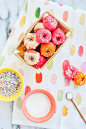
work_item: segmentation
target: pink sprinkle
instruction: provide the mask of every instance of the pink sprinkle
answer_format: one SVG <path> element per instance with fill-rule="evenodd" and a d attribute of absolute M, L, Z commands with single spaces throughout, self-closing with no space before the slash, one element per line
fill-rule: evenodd
<path fill-rule="evenodd" d="M 78 55 L 81 57 L 83 54 L 83 46 L 80 46 L 78 51 Z"/>
<path fill-rule="evenodd" d="M 58 5 L 63 6 L 63 4 L 58 3 Z"/>

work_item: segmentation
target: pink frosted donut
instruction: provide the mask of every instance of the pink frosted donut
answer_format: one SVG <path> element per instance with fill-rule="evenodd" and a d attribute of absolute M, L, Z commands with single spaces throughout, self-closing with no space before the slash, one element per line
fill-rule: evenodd
<path fill-rule="evenodd" d="M 42 29 L 38 30 L 36 34 L 36 38 L 39 43 L 48 43 L 51 39 L 51 32 L 49 30 L 45 29 Z"/>
<path fill-rule="evenodd" d="M 37 64 L 39 60 L 40 56 L 40 53 L 37 52 L 33 50 L 27 50 L 29 51 L 25 52 L 24 59 L 26 63 L 27 61 L 27 64 L 32 65 Z"/>
<path fill-rule="evenodd" d="M 65 68 L 63 73 L 67 79 L 71 79 L 74 80 L 74 77 L 78 71 L 79 70 L 75 67 L 71 65 L 67 65 Z"/>
<path fill-rule="evenodd" d="M 34 28 L 34 32 L 36 33 L 39 29 L 41 29 L 45 28 L 43 24 L 43 23 L 40 22 L 36 24 Z"/>
<path fill-rule="evenodd" d="M 57 22 L 53 16 L 47 16 L 43 18 L 43 23 L 46 29 L 51 30 L 49 31 L 54 31 L 55 30 L 57 26 Z"/>
<path fill-rule="evenodd" d="M 54 44 L 59 45 L 63 43 L 65 39 L 65 36 L 63 31 L 59 28 L 58 28 L 52 32 L 52 36 L 51 39 Z"/>
<path fill-rule="evenodd" d="M 39 62 L 37 64 L 33 65 L 33 67 L 38 68 L 42 68 L 42 67 L 47 61 L 46 57 L 45 59 L 42 55 L 40 55 Z"/>
<path fill-rule="evenodd" d="M 36 39 L 36 34 L 32 33 L 27 33 L 26 37 L 24 39 L 24 44 L 27 49 L 36 49 L 36 48 L 39 44 Z"/>

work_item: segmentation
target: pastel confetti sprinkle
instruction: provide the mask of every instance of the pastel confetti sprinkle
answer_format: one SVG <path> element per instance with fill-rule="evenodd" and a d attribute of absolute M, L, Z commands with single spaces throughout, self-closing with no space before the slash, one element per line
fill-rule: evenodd
<path fill-rule="evenodd" d="M 37 72 L 36 75 L 36 81 L 37 83 L 41 83 L 42 81 L 42 73 L 40 71 L 39 75 Z"/>
<path fill-rule="evenodd" d="M 26 18 L 24 15 L 20 22 L 20 27 L 21 27 L 25 24 Z"/>
<path fill-rule="evenodd" d="M 86 108 L 85 107 L 81 107 L 80 110 L 81 113 L 85 118 L 86 114 Z"/>
<path fill-rule="evenodd" d="M 58 5 L 63 6 L 63 4 L 58 3 Z"/>
<path fill-rule="evenodd" d="M 31 90 L 30 86 L 26 86 L 25 89 L 25 96 L 30 90 L 31 92 Z"/>
<path fill-rule="evenodd" d="M 49 9 L 49 12 L 54 15 L 54 10 L 53 9 Z"/>
<path fill-rule="evenodd" d="M 57 95 L 57 99 L 58 101 L 62 101 L 63 94 L 63 90 L 59 90 Z"/>
<path fill-rule="evenodd" d="M 73 7 L 73 10 L 77 10 L 78 9 Z"/>
<path fill-rule="evenodd" d="M 7 97 L 10 97 L 16 94 L 20 89 L 20 87 L 21 83 L 19 77 L 14 73 L 10 71 L 5 71 L 7 72 L 2 72 L 0 75 L 0 94 Z"/>
<path fill-rule="evenodd" d="M 67 108 L 64 106 L 63 105 L 62 114 L 64 116 L 68 115 L 67 114 L 68 108 Z"/>
<path fill-rule="evenodd" d="M 23 76 L 24 76 L 24 71 L 21 69 L 19 69 L 20 74 Z"/>
<path fill-rule="evenodd" d="M 71 64 L 70 63 L 68 60 L 64 60 L 63 64 L 62 65 L 64 71 L 65 67 L 66 67 Z"/>
<path fill-rule="evenodd" d="M 65 11 L 63 14 L 63 19 L 66 23 L 67 22 L 68 16 L 68 11 Z"/>
<path fill-rule="evenodd" d="M 35 12 L 35 17 L 38 18 L 39 18 L 40 14 L 40 10 L 41 11 L 39 7 L 38 7 Z"/>
<path fill-rule="evenodd" d="M 48 89 L 44 89 L 49 92 L 50 92 L 50 89 L 46 88 Z"/>
<path fill-rule="evenodd" d="M 65 79 L 65 86 L 69 86 L 70 84 L 70 80 L 66 78 Z"/>
<path fill-rule="evenodd" d="M 13 35 L 15 31 L 15 27 L 14 27 L 11 32 L 9 37 L 10 39 Z"/>
<path fill-rule="evenodd" d="M 50 2 L 51 1 L 45 0 L 45 5 L 48 5 Z"/>
<path fill-rule="evenodd" d="M 52 74 L 51 77 L 51 84 L 56 84 L 57 78 L 56 74 Z"/>
<path fill-rule="evenodd" d="M 85 21 L 85 14 L 83 12 L 81 16 L 80 15 L 79 23 L 82 25 L 84 25 Z"/>
<path fill-rule="evenodd" d="M 18 43 L 19 41 L 23 36 L 24 32 L 23 34 L 22 32 L 18 39 Z"/>
<path fill-rule="evenodd" d="M 16 106 L 19 110 L 22 108 L 22 99 L 20 97 L 17 99 Z"/>
<path fill-rule="evenodd" d="M 86 41 L 86 30 L 84 33 L 84 38 Z"/>
<path fill-rule="evenodd" d="M 74 29 L 75 28 L 71 27 L 72 35 L 69 37 L 72 38 L 74 34 Z"/>
<path fill-rule="evenodd" d="M 24 63 L 24 62 L 20 60 L 19 61 L 19 65 L 25 64 Z"/>
<path fill-rule="evenodd" d="M 15 69 L 16 67 L 16 63 L 14 61 L 10 66 L 10 67 Z"/>
<path fill-rule="evenodd" d="M 78 55 L 81 57 L 83 54 L 83 46 L 80 46 L 78 51 Z"/>
<path fill-rule="evenodd" d="M 77 92 L 75 99 L 74 99 L 78 106 L 81 102 L 81 95 L 78 93 Z"/>
<path fill-rule="evenodd" d="M 73 56 L 74 56 L 75 51 L 75 47 L 76 46 L 72 45 L 70 51 L 70 55 Z"/>
<path fill-rule="evenodd" d="M 32 26 L 34 22 L 30 22 L 29 27 L 31 27 Z"/>
<path fill-rule="evenodd" d="M 0 67 L 2 65 L 5 59 L 5 56 L 0 56 Z"/>
<path fill-rule="evenodd" d="M 31 0 L 29 1 L 33 3 L 35 1 L 36 0 Z"/>
<path fill-rule="evenodd" d="M 13 55 L 12 54 L 12 51 L 14 47 L 13 43 L 12 45 L 11 43 L 9 47 L 8 46 L 8 51 L 7 51 L 9 56 Z"/>
<path fill-rule="evenodd" d="M 79 88 L 79 86 L 74 84 L 74 89 L 75 89 Z"/>
<path fill-rule="evenodd" d="M 47 68 L 48 69 L 50 70 L 53 66 L 53 60 L 52 60 L 48 63 Z"/>
<path fill-rule="evenodd" d="M 28 1 L 26 1 L 23 7 L 23 11 L 27 12 L 27 9 Z"/>
<path fill-rule="evenodd" d="M 86 62 L 84 62 L 82 63 L 80 68 L 83 73 L 85 73 L 86 71 Z"/>

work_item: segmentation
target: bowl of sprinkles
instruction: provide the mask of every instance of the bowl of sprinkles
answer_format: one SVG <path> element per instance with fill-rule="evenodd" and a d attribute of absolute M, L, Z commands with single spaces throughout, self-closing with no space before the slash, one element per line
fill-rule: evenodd
<path fill-rule="evenodd" d="M 0 100 L 3 101 L 9 102 L 10 101 L 14 101 L 16 99 L 22 94 L 24 86 L 24 81 L 20 73 L 16 70 L 12 68 L 4 68 L 0 69 Z"/>

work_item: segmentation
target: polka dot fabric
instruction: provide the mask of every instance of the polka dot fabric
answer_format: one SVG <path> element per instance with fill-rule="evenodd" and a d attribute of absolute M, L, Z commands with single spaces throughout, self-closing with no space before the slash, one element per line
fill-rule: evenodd
<path fill-rule="evenodd" d="M 16 23 L 15 24 L 13 29 L 10 35 L 5 48 L 4 49 L 0 57 L 0 68 L 5 67 L 11 67 L 16 69 L 20 72 L 24 79 L 24 83 L 25 88 L 22 94 L 14 103 L 13 114 L 12 123 L 17 125 L 20 124 L 29 126 L 33 126 L 41 128 L 52 128 L 54 127 L 55 129 L 59 128 L 59 126 L 63 129 L 67 129 L 66 127 L 70 128 L 71 129 L 77 129 L 75 128 L 81 129 L 81 120 L 76 111 L 74 106 L 68 100 L 67 101 L 65 96 L 67 92 L 72 92 L 74 96 L 74 100 L 81 112 L 84 116 L 86 119 L 86 83 L 84 86 L 80 87 L 74 84 L 74 82 L 70 81 L 66 78 L 65 78 L 63 74 L 63 70 L 66 66 L 70 64 L 73 65 L 85 74 L 86 74 L 86 50 L 85 52 L 86 44 L 86 12 L 82 10 L 80 10 L 60 4 L 51 2 L 51 1 L 46 0 L 42 1 L 36 0 L 27 0 Z M 26 64 L 19 60 L 16 56 L 12 54 L 12 50 L 15 44 L 21 39 L 23 35 L 27 30 L 43 12 L 48 11 L 49 11 L 71 28 L 72 33 L 71 37 L 64 46 L 47 66 L 47 67 L 43 69 L 43 71 L 35 73 L 32 69 L 29 68 Z M 56 101 L 57 108 L 54 116 L 48 121 L 43 123 L 37 124 L 34 123 L 27 120 L 24 116 L 22 112 L 21 105 L 22 107 L 22 101 L 25 95 L 33 89 L 43 89 L 49 91 L 54 97 Z M 82 122 L 82 128 L 84 129 L 86 128 L 84 124 Z M 68 124 L 71 123 L 70 125 Z"/>

